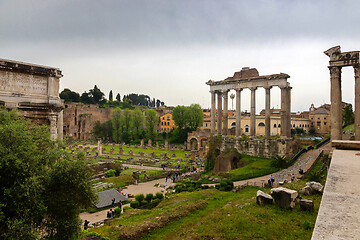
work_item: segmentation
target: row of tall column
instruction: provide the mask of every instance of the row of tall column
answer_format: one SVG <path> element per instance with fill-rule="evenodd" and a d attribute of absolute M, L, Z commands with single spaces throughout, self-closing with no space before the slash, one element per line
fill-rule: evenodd
<path fill-rule="evenodd" d="M 228 95 L 229 89 L 224 91 L 211 91 L 211 133 L 214 135 L 228 135 Z M 281 136 L 286 137 L 291 137 L 291 124 L 290 120 L 291 108 L 291 87 L 280 87 L 281 89 Z M 250 128 L 250 136 L 256 136 L 256 93 L 257 87 L 250 87 L 251 95 Z M 265 136 L 267 139 L 270 135 L 270 117 L 271 113 L 270 106 L 270 91 L 272 87 L 264 87 L 266 96 L 265 97 Z M 241 94 L 242 88 L 238 88 L 240 89 L 235 89 L 236 93 L 236 123 L 235 136 L 238 137 L 241 135 Z M 217 110 L 216 107 L 216 94 L 217 96 Z"/>
<path fill-rule="evenodd" d="M 331 136 L 332 140 L 342 140 L 342 132 L 343 132 L 342 128 L 343 124 L 342 117 L 342 102 L 341 79 L 341 73 L 342 67 L 334 66 L 329 67 L 330 72 L 331 90 Z M 355 107 L 354 111 L 355 125 L 355 140 L 360 140 L 360 65 L 354 66 L 355 84 Z"/>

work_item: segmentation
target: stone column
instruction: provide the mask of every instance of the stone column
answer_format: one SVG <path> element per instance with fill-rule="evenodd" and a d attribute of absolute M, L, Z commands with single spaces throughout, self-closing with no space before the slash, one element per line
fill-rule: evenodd
<path fill-rule="evenodd" d="M 270 135 L 270 117 L 271 113 L 270 104 L 270 89 L 273 87 L 266 87 L 265 90 L 266 95 L 265 98 L 265 138 L 268 138 Z"/>
<path fill-rule="evenodd" d="M 216 103 L 215 91 L 210 91 L 211 93 L 211 134 L 214 135 L 215 135 L 216 127 L 216 117 L 215 119 L 216 112 L 216 108 L 215 101 Z"/>
<path fill-rule="evenodd" d="M 57 122 L 57 128 L 58 138 L 61 140 L 63 140 L 63 110 L 62 110 L 58 113 Z"/>
<path fill-rule="evenodd" d="M 354 111 L 355 125 L 355 140 L 360 141 L 360 65 L 356 65 L 358 66 L 354 66 L 355 80 L 355 107 Z"/>
<path fill-rule="evenodd" d="M 250 136 L 254 137 L 256 133 L 256 96 L 255 92 L 257 88 L 256 87 L 253 87 L 249 88 L 251 91 L 251 105 L 250 122 Z"/>
<path fill-rule="evenodd" d="M 236 89 L 236 137 L 239 137 L 241 133 L 241 93 L 242 89 Z"/>
<path fill-rule="evenodd" d="M 286 113 L 287 105 L 286 107 L 287 97 L 287 92 L 286 87 L 280 87 L 281 89 L 281 104 L 280 119 L 280 123 L 281 127 L 280 132 L 281 137 L 286 137 L 287 130 L 286 129 L 287 124 L 286 117 Z"/>
<path fill-rule="evenodd" d="M 342 140 L 342 107 L 341 80 L 341 67 L 329 67 L 330 71 L 331 87 L 331 140 Z M 355 85 L 355 89 L 356 91 L 356 87 Z"/>
<path fill-rule="evenodd" d="M 287 97 L 286 104 L 286 135 L 287 137 L 291 137 L 291 92 L 292 86 L 291 88 L 290 86 L 286 88 L 286 99 Z"/>
<path fill-rule="evenodd" d="M 49 116 L 50 126 L 50 139 L 52 140 L 56 140 L 58 136 L 57 127 L 57 116 L 54 114 L 53 114 Z"/>
<path fill-rule="evenodd" d="M 226 90 L 222 92 L 224 101 L 223 108 L 224 106 L 223 111 L 223 135 L 225 135 L 225 137 L 228 133 L 228 94 L 229 90 Z"/>
<path fill-rule="evenodd" d="M 99 156 L 102 155 L 102 141 L 99 137 L 98 142 L 98 147 L 97 145 L 98 150 L 98 154 Z"/>
<path fill-rule="evenodd" d="M 221 92 L 217 92 L 218 98 L 218 102 L 217 117 L 218 117 L 217 122 L 217 134 L 220 135 L 221 135 L 222 131 L 221 133 L 222 127 L 222 94 Z"/>

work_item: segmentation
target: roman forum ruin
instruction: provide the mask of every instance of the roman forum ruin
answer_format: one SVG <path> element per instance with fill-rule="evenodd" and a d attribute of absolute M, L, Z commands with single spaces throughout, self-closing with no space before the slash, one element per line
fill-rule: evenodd
<path fill-rule="evenodd" d="M 225 142 L 230 139 L 225 137 L 228 135 L 228 94 L 230 90 L 236 90 L 236 124 L 235 137 L 236 141 L 235 146 L 240 151 L 239 140 L 241 133 L 241 91 L 247 88 L 251 90 L 250 134 L 250 136 L 255 146 L 256 137 L 256 90 L 261 87 L 265 89 L 266 94 L 265 99 L 265 140 L 269 139 L 270 133 L 270 91 L 272 87 L 279 87 L 281 90 L 281 140 L 288 142 L 291 138 L 291 124 L 290 120 L 291 108 L 291 88 L 290 84 L 287 80 L 290 76 L 284 73 L 260 76 L 256 68 L 250 68 L 246 67 L 240 71 L 234 73 L 233 77 L 229 77 L 221 81 L 215 81 L 209 80 L 206 84 L 210 86 L 211 100 L 211 135 L 222 135 Z M 280 153 L 285 154 L 289 153 L 290 148 L 289 146 L 284 148 L 272 151 L 269 146 L 270 146 L 269 141 L 264 141 L 262 145 L 257 145 L 256 149 L 264 147 L 263 156 L 271 156 Z M 251 155 L 255 155 L 257 154 L 250 150 Z M 217 100 L 217 110 L 216 107 L 216 98 Z"/>
<path fill-rule="evenodd" d="M 62 74 L 60 70 L 56 68 L 48 67 L 26 63 L 9 60 L 0 59 L 0 104 L 7 109 L 12 109 L 17 108 L 23 116 L 30 119 L 34 122 L 40 124 L 50 125 L 51 139 L 62 138 L 63 128 L 63 110 L 62 102 L 59 96 L 59 84 Z"/>
<path fill-rule="evenodd" d="M 360 80 L 359 76 L 360 72 L 359 57 L 359 51 L 341 52 L 340 46 L 336 46 L 331 48 L 324 52 L 328 56 L 330 57 L 329 65 L 331 86 L 331 140 L 342 140 L 342 128 L 343 124 L 342 117 L 342 101 L 341 78 L 341 73 L 342 67 L 351 66 L 354 68 L 355 80 L 355 107 L 354 111 L 355 123 L 355 140 L 360 140 Z"/>

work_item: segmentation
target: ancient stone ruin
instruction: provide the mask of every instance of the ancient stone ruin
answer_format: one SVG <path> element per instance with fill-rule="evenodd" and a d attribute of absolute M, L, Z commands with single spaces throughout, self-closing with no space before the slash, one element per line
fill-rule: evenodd
<path fill-rule="evenodd" d="M 340 46 L 336 46 L 331 48 L 324 52 L 326 55 L 330 57 L 329 65 L 331 86 L 331 140 L 342 140 L 342 135 L 343 131 L 342 128 L 343 124 L 342 117 L 342 108 L 341 77 L 341 73 L 342 67 L 351 66 L 354 68 L 355 82 L 355 109 L 354 113 L 355 121 L 355 140 L 360 140 L 360 78 L 359 51 L 345 52 L 341 52 Z"/>
<path fill-rule="evenodd" d="M 63 107 L 59 95 L 59 86 L 60 78 L 63 76 L 60 69 L 15 61 L 10 60 L 0 59 L 0 105 L 4 106 L 7 109 L 12 109 L 17 108 L 23 116 L 30 119 L 34 122 L 40 124 L 50 125 L 51 139 L 62 138 L 63 132 Z"/>
<path fill-rule="evenodd" d="M 268 157 L 272 157 L 276 155 L 287 155 L 292 154 L 291 127 L 290 115 L 291 113 L 291 89 L 290 84 L 287 80 L 290 76 L 284 73 L 260 76 L 256 68 L 246 68 L 234 73 L 233 77 L 229 77 L 221 81 L 215 81 L 209 80 L 206 84 L 210 86 L 211 98 L 211 135 L 222 135 L 222 144 L 221 151 L 229 147 L 233 147 L 240 151 L 246 148 L 248 154 L 256 156 Z M 280 114 L 281 140 L 269 140 L 270 134 L 270 91 L 272 87 L 279 87 L 281 90 L 281 110 Z M 248 88 L 251 92 L 250 132 L 250 140 L 246 141 L 241 141 L 241 91 Z M 256 90 L 259 88 L 264 88 L 266 93 L 265 100 L 265 134 L 264 139 L 260 140 L 255 138 L 256 134 Z M 228 94 L 230 90 L 236 90 L 236 111 L 235 138 L 226 137 L 229 133 L 228 126 Z M 269 149 L 275 145 L 275 150 Z M 216 97 L 217 99 L 217 109 L 216 106 Z M 275 142 L 272 144 L 269 142 Z"/>

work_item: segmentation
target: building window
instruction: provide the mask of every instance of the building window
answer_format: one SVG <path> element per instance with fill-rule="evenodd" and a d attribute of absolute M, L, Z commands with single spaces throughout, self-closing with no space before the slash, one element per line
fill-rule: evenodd
<path fill-rule="evenodd" d="M 278 127 L 276 126 L 278 125 L 274 124 L 274 128 Z"/>
<path fill-rule="evenodd" d="M 327 122 L 324 122 L 324 126 L 325 126 Z"/>
<path fill-rule="evenodd" d="M 247 125 L 245 125 L 245 132 L 249 132 L 249 126 Z"/>
<path fill-rule="evenodd" d="M 207 128 L 207 123 L 205 124 L 206 126 Z"/>
<path fill-rule="evenodd" d="M 168 121 L 170 121 L 170 115 L 168 115 L 167 118 Z"/>
<path fill-rule="evenodd" d="M 261 122 L 257 125 L 260 127 L 264 127 L 266 125 L 262 122 Z"/>
<path fill-rule="evenodd" d="M 165 117 L 163 117 L 163 120 L 165 120 Z"/>
<path fill-rule="evenodd" d="M 280 123 L 279 125 L 278 123 L 278 127 L 281 127 Z"/>
<path fill-rule="evenodd" d="M 321 122 L 319 120 L 317 123 L 317 126 L 320 126 L 321 124 Z"/>

